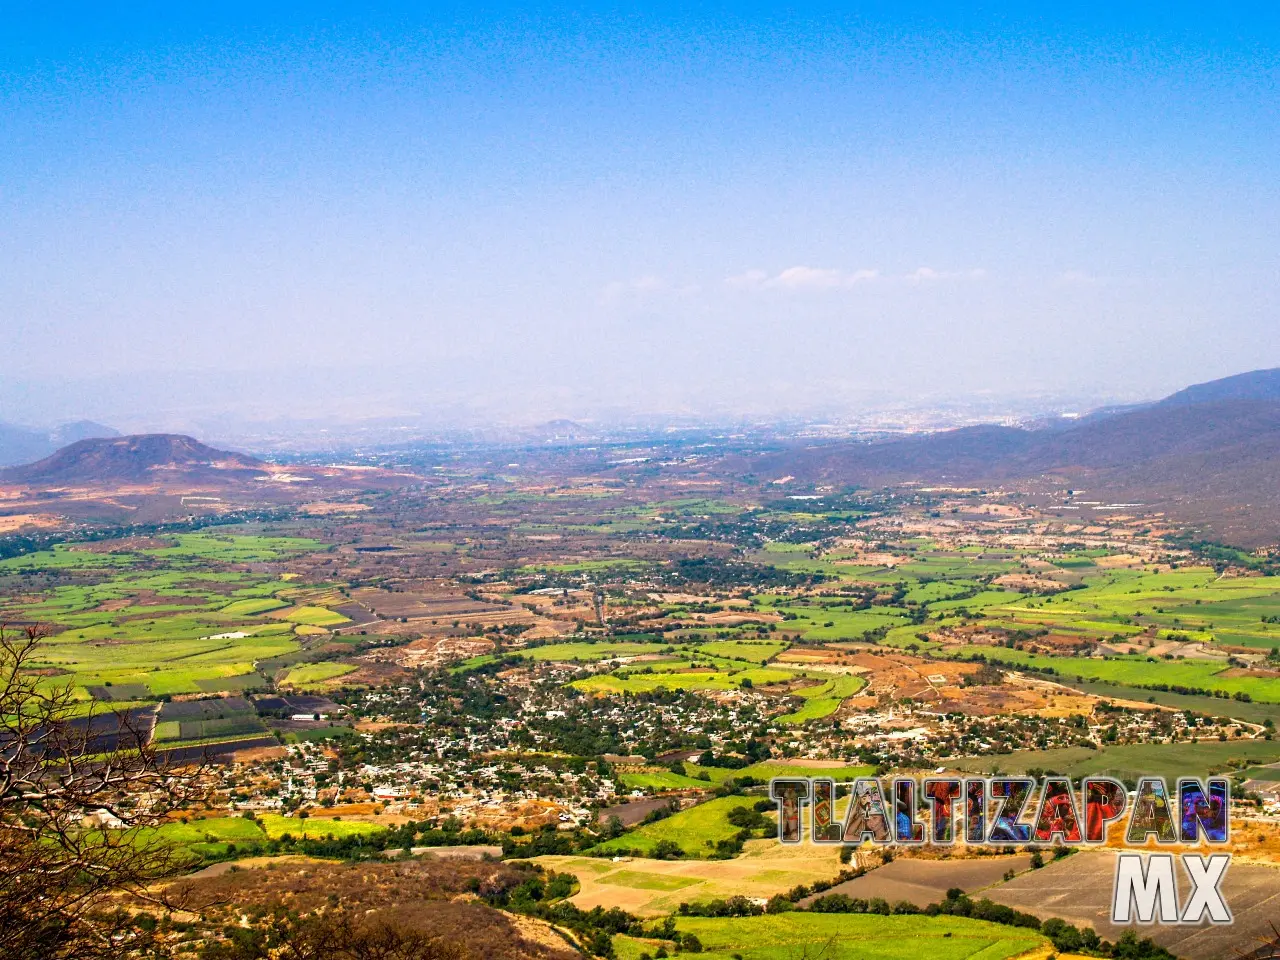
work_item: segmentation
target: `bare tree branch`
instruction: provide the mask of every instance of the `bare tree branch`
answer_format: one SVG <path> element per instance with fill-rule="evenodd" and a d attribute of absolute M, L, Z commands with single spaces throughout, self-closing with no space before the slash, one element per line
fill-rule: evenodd
<path fill-rule="evenodd" d="M 173 875 L 181 865 L 153 830 L 167 821 L 169 812 L 201 798 L 207 793 L 203 767 L 178 769 L 161 760 L 152 744 L 155 708 L 106 710 L 78 701 L 73 686 L 54 683 L 37 665 L 47 630 L 33 626 L 16 633 L 0 626 L 0 959 L 83 960 L 127 956 L 145 948 L 153 956 L 158 947 L 121 905 L 123 897 L 162 907 L 175 906 L 148 889 L 156 880 Z"/>

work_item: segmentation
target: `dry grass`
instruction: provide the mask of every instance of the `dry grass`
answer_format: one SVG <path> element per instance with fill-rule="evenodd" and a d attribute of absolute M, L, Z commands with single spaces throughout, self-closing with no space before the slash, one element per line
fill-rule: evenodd
<path fill-rule="evenodd" d="M 756 898 L 766 898 L 801 885 L 834 878 L 841 870 L 838 849 L 807 844 L 791 847 L 772 839 L 747 842 L 744 854 L 732 860 L 714 861 L 677 860 L 663 861 L 634 858 L 611 859 L 564 856 L 541 857 L 536 861 L 551 869 L 576 875 L 582 888 L 572 899 L 581 908 L 617 906 L 641 916 L 660 915 L 674 910 L 683 902 L 741 895 Z M 646 884 L 645 877 L 653 877 L 651 886 Z M 681 881 L 691 881 L 673 889 Z"/>
<path fill-rule="evenodd" d="M 418 930 L 452 943 L 464 944 L 477 960 L 568 960 L 575 954 L 544 927 L 526 923 L 476 900 L 473 888 L 483 895 L 511 890 L 529 875 L 507 864 L 464 860 L 419 860 L 400 863 L 340 863 L 281 857 L 250 869 L 230 869 L 216 876 L 205 875 L 183 881 L 174 888 L 187 894 L 201 921 L 214 933 L 244 915 L 254 915 L 256 910 L 284 906 L 304 916 L 331 911 L 337 905 L 370 923 L 386 923 L 405 930 Z"/>
<path fill-rule="evenodd" d="M 0 533 L 11 533 L 27 528 L 49 529 L 59 526 L 60 520 L 56 515 L 25 513 L 5 516 L 0 516 Z"/>

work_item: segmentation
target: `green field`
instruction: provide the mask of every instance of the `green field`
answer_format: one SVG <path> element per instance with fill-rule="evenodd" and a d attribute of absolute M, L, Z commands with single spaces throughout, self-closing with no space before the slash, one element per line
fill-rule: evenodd
<path fill-rule="evenodd" d="M 1204 643 L 1269 649 L 1280 644 L 1280 625 L 1265 622 L 1262 618 L 1280 615 L 1280 577 L 1220 578 L 1209 568 L 1191 567 L 1174 571 L 1096 570 L 1086 574 L 1083 588 L 1051 597 L 1027 597 L 983 612 L 992 624 L 1044 628 L 1105 640 L 1113 635 L 1132 636 L 1148 628 L 1163 638 L 1173 636 Z M 1168 667 L 1180 665 L 1186 675 L 1171 682 L 1200 681 L 1216 672 L 1214 664 L 1187 660 L 1161 666 L 1161 672 L 1175 676 Z M 1097 678 L 1131 684 L 1133 675 L 1122 666 L 1102 668 L 1108 675 Z M 1217 682 L 1213 685 L 1228 689 L 1227 684 Z M 1243 678 L 1251 683 L 1262 678 Z M 1123 657 L 1110 662 L 1123 664 Z"/>
<path fill-rule="evenodd" d="M 961 611 L 967 611 L 971 613 L 978 613 L 1017 602 L 1020 598 L 1019 594 L 1009 591 L 991 589 L 982 591 L 971 597 L 952 599 L 945 599 L 930 603 L 928 607 L 930 614 L 943 616 Z"/>
<path fill-rule="evenodd" d="M 0 572 L 33 572 L 115 568 L 144 567 L 159 561 L 163 566 L 195 568 L 207 563 L 261 563 L 284 560 L 297 554 L 326 549 L 320 541 L 303 538 L 251 536 L 222 533 L 201 532 L 163 536 L 169 545 L 155 548 L 133 549 L 123 545 L 115 549 L 96 544 L 92 548 L 77 544 L 58 544 L 51 549 L 0 560 Z"/>
<path fill-rule="evenodd" d="M 728 771 L 731 775 L 750 776 L 758 780 L 767 780 L 780 777 L 795 777 L 826 778 L 842 782 L 873 775 L 874 767 L 864 765 L 824 766 L 808 766 L 801 762 L 795 764 L 778 761 L 764 761 L 736 771 Z"/>
<path fill-rule="evenodd" d="M 807 700 L 798 710 L 778 717 L 777 721 L 785 725 L 800 725 L 811 720 L 821 719 L 826 717 L 838 710 L 842 702 L 839 698 L 816 697 Z"/>
<path fill-rule="evenodd" d="M 256 841 L 266 839 L 266 834 L 255 821 L 239 817 L 217 817 L 186 822 L 174 822 L 155 829 L 156 835 L 176 844 L 187 845 L 203 841 Z"/>
<path fill-rule="evenodd" d="M 153 634 L 148 621 L 129 623 L 121 639 L 83 643 L 69 632 L 48 639 L 41 646 L 39 665 L 67 670 L 73 683 L 79 688 L 135 686 L 149 696 L 202 692 L 217 688 L 217 681 L 254 673 L 256 661 L 298 651 L 298 643 L 278 625 L 256 627 L 250 637 L 223 637 L 216 634 L 192 637 L 182 635 L 211 629 L 190 624 L 157 624 Z"/>
<path fill-rule="evenodd" d="M 745 918 L 678 918 L 677 930 L 697 936 L 707 956 L 753 960 L 792 960 L 803 957 L 840 960 L 1004 960 L 1049 944 L 1047 939 L 1036 932 L 974 920 L 946 917 L 812 914 L 796 912 Z M 653 955 L 658 942 L 620 936 L 614 941 L 619 960 L 638 960 L 642 953 Z"/>
<path fill-rule="evenodd" d="M 625 664 L 608 674 L 601 674 L 573 682 L 572 686 L 585 692 L 599 694 L 645 693 L 657 690 L 728 690 L 743 686 L 744 680 L 757 687 L 789 682 L 806 675 L 801 669 L 766 666 L 765 662 L 787 648 L 788 644 L 780 641 L 729 640 L 697 642 L 687 638 L 677 642 L 643 647 L 624 643 L 567 643 L 530 650 L 528 655 L 551 659 L 544 651 L 552 651 L 557 659 L 597 660 L 616 655 L 632 655 L 637 652 L 666 654 L 661 660 Z M 600 654 L 600 648 L 618 653 Z"/>
<path fill-rule="evenodd" d="M 699 654 L 706 654 L 731 660 L 747 660 L 759 664 L 763 664 L 787 648 L 788 644 L 781 641 L 760 641 L 731 640 L 727 641 L 712 641 L 700 644 L 696 649 Z"/>
<path fill-rule="evenodd" d="M 1215 739 L 1198 743 L 1150 744 L 1127 744 L 1095 750 L 1073 747 L 1033 751 L 1020 751 L 1004 755 L 966 758 L 948 762 L 948 766 L 967 772 L 982 773 L 997 771 L 1004 773 L 1022 773 L 1033 767 L 1075 778 L 1108 773 L 1131 781 L 1142 775 L 1162 776 L 1171 782 L 1180 776 L 1202 776 L 1280 760 L 1280 742 L 1260 740 L 1219 741 Z"/>
<path fill-rule="evenodd" d="M 383 831 L 387 828 L 379 824 L 357 821 L 351 821 L 317 817 L 300 818 L 296 817 L 290 818 L 274 814 L 263 814 L 259 819 L 267 836 L 272 839 L 278 839 L 286 834 L 295 838 L 322 839 L 328 837 L 341 838 L 349 836 L 366 836 Z"/>
<path fill-rule="evenodd" d="M 695 789 L 712 789 L 717 781 L 696 779 L 686 775 L 682 776 L 669 771 L 659 772 L 625 773 L 618 775 L 618 780 L 622 786 L 630 790 L 641 789 L 652 789 L 656 791 Z"/>
<path fill-rule="evenodd" d="M 593 661 L 660 653 L 666 646 L 655 643 L 615 642 L 571 642 L 551 644 L 521 651 L 523 656 L 539 661 Z"/>
<path fill-rule="evenodd" d="M 803 698 L 805 702 L 801 709 L 777 718 L 779 722 L 790 725 L 801 724 L 809 720 L 823 718 L 835 712 L 846 697 L 853 696 L 866 685 L 866 680 L 856 676 L 837 676 L 818 686 L 793 691 L 791 695 Z"/>
<path fill-rule="evenodd" d="M 304 605 L 274 612 L 272 616 L 277 619 L 285 620 L 291 623 L 319 627 L 334 627 L 343 625 L 351 622 L 349 618 L 341 614 L 322 607 Z"/>
<path fill-rule="evenodd" d="M 284 734 L 284 743 L 317 742 L 332 739 L 342 739 L 356 736 L 355 732 L 351 727 L 340 724 L 331 723 L 327 726 L 293 731 Z"/>
<path fill-rule="evenodd" d="M 806 605 L 802 606 L 779 603 L 769 607 L 777 613 L 794 615 L 794 619 L 788 620 L 780 628 L 801 633 L 806 641 L 860 640 L 867 634 L 880 629 L 904 625 L 909 621 L 905 608 L 885 606 L 859 610 L 841 607 L 825 608 Z"/>
<path fill-rule="evenodd" d="M 606 674 L 575 681 L 571 685 L 577 689 L 590 693 L 614 694 L 652 692 L 658 689 L 673 690 L 727 690 L 737 688 L 740 684 L 729 672 L 699 671 L 640 673 L 631 673 L 624 676 Z"/>
<path fill-rule="evenodd" d="M 494 654 L 481 654 L 456 663 L 453 667 L 449 668 L 449 672 L 453 674 L 458 674 L 477 669 L 500 660 L 501 656 Z"/>
<path fill-rule="evenodd" d="M 927 604 L 953 599 L 969 592 L 975 592 L 981 589 L 980 581 L 968 580 L 955 580 L 953 581 L 932 581 L 924 583 L 920 583 L 908 590 L 904 599 L 908 602 Z"/>
<path fill-rule="evenodd" d="M 1012 649 L 999 648 L 988 650 L 966 648 L 949 654 L 960 659 L 968 659 L 980 653 L 991 661 L 1043 670 L 1052 669 L 1067 682 L 1078 679 L 1093 680 L 1130 687 L 1140 687 L 1147 684 L 1163 684 L 1199 688 L 1233 694 L 1247 694 L 1255 701 L 1266 703 L 1280 703 L 1280 678 L 1253 676 L 1224 676 L 1225 662 L 1200 659 L 1166 660 L 1134 655 L 1115 656 L 1106 658 L 1050 656 Z"/>
<path fill-rule="evenodd" d="M 1074 568 L 1069 572 L 1083 583 L 1083 588 L 1049 597 L 1025 597 L 982 608 L 984 614 L 1005 621 L 1041 625 L 1104 637 L 1114 633 L 1132 633 L 1142 627 L 1153 627 L 1163 634 L 1175 632 L 1194 640 L 1265 649 L 1280 644 L 1280 625 L 1263 621 L 1280 613 L 1280 577 L 1246 577 L 1220 578 L 1210 567 L 1192 567 L 1160 572 L 1136 569 Z M 973 610 L 973 601 L 954 601 Z M 942 608 L 937 603 L 930 610 Z"/>
<path fill-rule="evenodd" d="M 272 598 L 262 598 L 258 599 L 246 599 L 234 601 L 218 611 L 222 616 L 237 617 L 253 616 L 279 609 L 288 605 L 285 601 Z"/>
<path fill-rule="evenodd" d="M 0 575 L 40 578 L 38 590 L 0 601 L 0 619 L 28 619 L 52 623 L 59 631 L 42 643 L 38 665 L 55 673 L 49 683 L 71 683 L 79 697 L 118 701 L 207 692 L 234 691 L 267 683 L 258 673 L 259 663 L 297 654 L 302 650 L 293 629 L 300 623 L 335 625 L 348 620 L 322 607 L 292 607 L 280 595 L 298 592 L 300 585 L 262 568 L 325 547 L 313 539 L 202 532 L 159 537 L 160 544 L 139 549 L 137 541 L 104 541 L 93 544 L 60 544 L 51 549 L 0 561 Z"/>
<path fill-rule="evenodd" d="M 547 572 L 578 573 L 616 570 L 625 571 L 642 569 L 648 565 L 645 561 L 630 559 L 605 559 L 533 565 L 520 568 L 521 573 Z"/>
<path fill-rule="evenodd" d="M 304 664 L 290 669 L 281 682 L 285 685 L 299 688 L 318 687 L 323 687 L 327 682 L 355 671 L 357 667 L 352 664 L 326 662 Z"/>
<path fill-rule="evenodd" d="M 170 846 L 176 849 L 177 855 L 194 863 L 201 860 L 222 858 L 232 851 L 231 845 L 257 844 L 269 839 L 263 829 L 254 821 L 238 817 L 212 817 L 184 822 L 172 822 L 159 827 L 135 830 L 130 834 L 141 843 Z"/>
<path fill-rule="evenodd" d="M 668 892 L 683 889 L 702 882 L 696 878 L 657 875 L 635 870 L 622 870 L 613 873 L 600 880 L 602 884 L 636 889 Z"/>
<path fill-rule="evenodd" d="M 753 799 L 732 796 L 714 799 L 675 814 L 665 819 L 638 828 L 624 835 L 592 847 L 592 853 L 628 852 L 638 850 L 648 855 L 659 842 L 665 840 L 674 842 L 682 849 L 687 857 L 702 858 L 711 855 L 717 841 L 732 839 L 740 830 L 725 818 L 730 810 L 740 806 L 751 807 Z"/>
<path fill-rule="evenodd" d="M 1270 719 L 1275 726 L 1280 726 L 1280 704 L 1244 702 L 1233 699 L 1141 689 L 1094 681 L 1080 681 L 1058 677 L 1059 682 L 1095 696 L 1155 703 L 1214 717 L 1226 717 L 1261 724 Z"/>
<path fill-rule="evenodd" d="M 903 600 L 858 610 L 819 597 L 800 602 L 777 594 L 754 597 L 757 607 L 793 615 L 783 628 L 800 632 L 806 641 L 859 640 L 888 628 L 881 644 L 939 652 L 942 647 L 919 636 L 965 618 L 978 618 L 985 626 L 1013 631 L 1052 631 L 1099 643 L 1152 631 L 1157 637 L 1182 639 L 1224 648 L 1221 659 L 1153 660 L 1141 655 L 1098 658 L 1053 657 L 1012 650 L 989 651 L 989 655 L 1015 665 L 1053 668 L 1067 681 L 1138 687 L 1156 683 L 1246 695 L 1261 704 L 1280 704 L 1280 679 L 1259 675 L 1223 676 L 1229 647 L 1265 651 L 1280 646 L 1280 577 L 1223 577 L 1205 565 L 1162 570 L 1098 565 L 1102 550 L 1072 552 L 1048 565 L 1031 553 L 988 554 L 976 546 L 946 553 L 920 538 L 895 546 L 913 557 L 895 568 L 853 567 L 833 562 L 839 555 L 813 560 L 809 546 L 774 544 L 754 557 L 786 569 L 822 572 L 835 578 L 898 586 Z M 1021 568 L 1073 588 L 1054 595 L 1026 595 L 990 586 L 990 578 Z M 818 716 L 833 705 L 808 705 L 786 720 L 794 724 Z M 909 605 L 928 611 L 925 624 L 907 623 Z M 1232 715 L 1263 720 L 1272 713 L 1234 708 Z M 944 655 L 968 656 L 977 651 L 952 651 Z M 1227 711 L 1205 707 L 1206 712 L 1222 715 Z"/>
<path fill-rule="evenodd" d="M 645 693 L 657 690 L 728 690 L 743 686 L 745 680 L 760 689 L 772 684 L 787 683 L 803 677 L 823 681 L 790 693 L 806 701 L 800 708 L 780 718 L 781 722 L 791 725 L 828 716 L 836 711 L 845 698 L 853 695 L 866 684 L 860 677 L 805 672 L 801 667 L 760 666 L 742 669 L 742 663 L 710 655 L 710 647 L 722 653 L 730 643 L 740 646 L 767 646 L 779 652 L 785 645 L 725 642 L 703 644 L 686 654 L 681 646 L 680 659 L 674 662 L 649 663 L 642 667 L 626 666 L 612 672 L 574 681 L 572 686 L 585 692 L 599 694 Z"/>
<path fill-rule="evenodd" d="M 624 773 L 619 775 L 619 782 L 628 789 L 642 789 L 651 788 L 656 791 L 695 789 L 709 789 L 728 780 L 750 777 L 758 781 L 765 781 L 778 777 L 822 777 L 842 782 L 874 774 L 874 768 L 869 766 L 842 766 L 832 767 L 793 765 L 778 761 L 765 761 L 738 769 L 715 767 L 705 767 L 692 763 L 683 764 L 687 773 L 682 776 L 666 770 L 656 772 Z"/>

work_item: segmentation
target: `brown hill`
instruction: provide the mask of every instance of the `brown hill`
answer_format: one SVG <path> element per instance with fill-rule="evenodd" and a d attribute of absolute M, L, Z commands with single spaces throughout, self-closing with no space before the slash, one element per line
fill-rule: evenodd
<path fill-rule="evenodd" d="M 0 471 L 0 482 L 51 487 L 85 484 L 148 483 L 169 480 L 244 480 L 259 474 L 264 466 L 261 461 L 244 455 L 215 449 L 187 436 L 163 434 L 147 434 L 105 439 L 95 438 L 80 440 L 35 463 Z"/>
<path fill-rule="evenodd" d="M 752 470 L 760 477 L 790 474 L 807 481 L 868 485 L 913 481 L 970 485 L 1006 485 L 1028 489 L 1062 486 L 1082 487 L 1111 498 L 1137 502 L 1203 529 L 1204 535 L 1243 546 L 1257 546 L 1280 541 L 1280 400 L 1228 399 L 1204 403 L 1162 403 L 1090 421 L 1062 431 L 1033 431 L 999 427 L 975 427 L 924 436 L 871 443 L 840 443 L 793 449 L 751 462 Z"/>
<path fill-rule="evenodd" d="M 543 923 L 506 913 L 484 901 L 497 902 L 535 875 L 506 863 L 449 856 L 438 856 L 392 863 L 357 862 L 342 863 L 291 857 L 273 860 L 270 866 L 222 872 L 217 867 L 176 884 L 173 892 L 199 908 L 195 926 L 202 938 L 225 949 L 211 956 L 248 957 L 249 951 L 232 951 L 227 934 L 245 930 L 278 932 L 296 944 L 278 918 L 292 915 L 312 924 L 313 938 L 326 949 L 315 953 L 283 948 L 278 956 L 417 958 L 437 960 L 579 960 L 583 955 Z"/>

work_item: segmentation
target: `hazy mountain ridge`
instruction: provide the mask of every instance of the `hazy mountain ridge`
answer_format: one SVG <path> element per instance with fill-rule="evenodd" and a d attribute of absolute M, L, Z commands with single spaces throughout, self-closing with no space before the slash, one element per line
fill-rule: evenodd
<path fill-rule="evenodd" d="M 1173 520 L 1201 527 L 1206 536 L 1248 546 L 1280 543 L 1280 370 L 1263 370 L 1189 387 L 1155 403 L 1102 409 L 1068 423 L 1038 429 L 985 425 L 883 440 L 798 443 L 762 457 L 729 456 L 724 467 L 765 480 L 790 475 L 802 482 L 871 486 L 907 482 L 1014 487 L 1042 493 L 1067 487 L 1090 489 L 1100 497 L 1145 504 L 1149 512 L 1166 512 Z M 185 435 L 150 434 L 126 437 L 81 439 L 33 464 L 0 471 L 0 482 L 49 487 L 91 484 L 146 483 L 168 480 L 234 483 L 261 477 L 268 466 L 252 457 L 213 448 Z M 589 435 L 589 429 L 569 420 L 549 423 L 543 433 L 572 441 Z M 60 428 L 69 436 L 97 429 L 97 424 L 79 423 Z M 31 442 L 40 435 L 18 431 L 15 442 Z"/>
<path fill-rule="evenodd" d="M 837 443 L 789 450 L 750 463 L 750 469 L 760 475 L 791 475 L 809 482 L 872 485 L 911 481 L 977 485 L 1019 485 L 1044 489 L 1054 485 L 1084 487 L 1117 499 L 1137 501 L 1167 512 L 1172 518 L 1202 527 L 1207 536 L 1246 546 L 1280 543 L 1280 370 L 1267 370 L 1190 387 L 1159 402 L 1082 420 L 1065 429 L 1039 430 L 999 427 L 978 427 L 864 444 Z"/>
<path fill-rule="evenodd" d="M 1188 405 L 1230 400 L 1257 400 L 1280 401 L 1280 368 L 1271 368 L 1243 373 L 1187 387 L 1159 401 L 1162 406 Z"/>
<path fill-rule="evenodd" d="M 118 430 L 93 421 L 82 420 L 60 425 L 50 430 L 44 430 L 0 422 L 0 468 L 29 463 L 49 455 L 78 440 L 95 437 L 105 438 L 121 436 Z"/>

